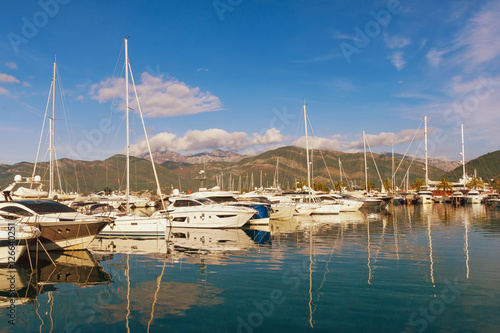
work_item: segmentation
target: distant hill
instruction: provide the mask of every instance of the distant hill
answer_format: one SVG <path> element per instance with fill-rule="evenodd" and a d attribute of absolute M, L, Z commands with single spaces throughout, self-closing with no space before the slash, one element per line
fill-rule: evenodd
<path fill-rule="evenodd" d="M 198 164 L 210 162 L 237 162 L 246 157 L 246 156 L 234 152 L 217 149 L 210 152 L 206 152 L 198 153 L 194 154 L 184 155 L 174 152 L 167 151 L 165 152 L 157 152 L 153 153 L 154 160 L 158 163 L 162 163 L 167 161 L 176 162 L 181 162 L 191 164 Z M 150 160 L 149 153 L 145 153 L 137 157 Z"/>
<path fill-rule="evenodd" d="M 305 149 L 290 146 L 276 149 L 254 156 L 243 156 L 232 152 L 216 151 L 201 155 L 195 154 L 184 160 L 157 162 L 156 166 L 161 186 L 166 193 L 175 187 L 185 191 L 198 189 L 199 183 L 195 178 L 200 170 L 205 168 L 207 177 L 205 187 L 213 187 L 223 179 L 223 187 L 236 189 L 243 188 L 251 189 L 253 176 L 253 186 L 259 186 L 262 172 L 262 186 L 272 186 L 278 160 L 279 164 L 279 182 L 283 188 L 292 189 L 296 181 L 306 182 L 307 178 L 306 157 Z M 69 192 L 78 190 L 83 193 L 103 190 L 106 186 L 113 190 L 123 190 L 125 186 L 125 155 L 115 155 L 103 161 L 75 161 L 67 159 L 58 160 L 62 186 L 65 191 Z M 325 183 L 327 187 L 333 187 L 330 178 L 335 182 L 340 179 L 339 168 L 339 158 L 344 171 L 343 180 L 359 186 L 364 185 L 364 162 L 363 153 L 348 153 L 326 150 L 312 152 L 313 181 Z M 132 191 L 148 190 L 155 190 L 155 183 L 150 161 L 141 158 L 131 157 L 130 181 Z M 12 165 L 0 165 L 0 184 L 3 188 L 13 181 L 15 175 L 31 176 L 33 163 L 22 162 Z M 379 154 L 373 154 L 382 179 L 390 178 L 392 165 L 391 157 Z M 416 178 L 424 178 L 424 168 L 421 162 L 415 161 L 410 169 L 410 183 Z M 380 187 L 379 177 L 370 153 L 368 155 L 368 178 Z M 400 164 L 401 158 L 396 158 L 396 166 L 400 165 L 396 178 L 396 185 L 400 185 L 404 174 L 411 163 L 406 159 Z M 48 178 L 48 163 L 40 163 L 37 172 L 44 180 Z M 431 179 L 438 179 L 446 172 L 431 166 L 429 172 Z M 211 161 L 191 163 L 185 161 L 196 161 L 197 158 L 215 158 Z M 231 156 L 239 161 L 230 161 Z"/>
<path fill-rule="evenodd" d="M 500 150 L 499 150 L 483 155 L 477 158 L 466 163 L 466 170 L 467 174 L 473 176 L 475 171 L 476 171 L 478 177 L 481 177 L 484 181 L 489 182 L 491 179 L 500 180 Z M 461 164 L 460 166 L 449 172 L 443 175 L 452 181 L 456 181 L 463 176 L 463 170 Z"/>

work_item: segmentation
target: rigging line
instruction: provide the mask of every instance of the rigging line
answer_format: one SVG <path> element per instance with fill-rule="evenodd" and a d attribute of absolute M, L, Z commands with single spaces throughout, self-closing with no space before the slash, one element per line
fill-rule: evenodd
<path fill-rule="evenodd" d="M 416 136 L 422 125 L 423 121 L 422 120 L 419 126 L 415 132 L 410 143 L 405 152 L 405 153 L 401 159 L 400 162 L 394 172 L 394 174 L 393 176 L 392 174 L 393 178 L 399 169 L 407 154 Z"/>
<path fill-rule="evenodd" d="M 379 175 L 379 179 L 381 182 L 383 188 L 383 181 L 379 171 L 378 167 L 374 158 L 374 156 L 369 143 L 368 138 L 366 138 L 366 141 L 372 157 L 375 167 L 377 171 L 378 177 Z"/>
<path fill-rule="evenodd" d="M 42 128 L 40 136 L 39 143 L 36 156 L 33 172 L 32 177 L 32 179 L 35 175 L 38 162 L 38 159 L 42 142 L 43 138 L 44 129 L 47 117 L 50 101 L 51 94 L 52 94 L 53 85 L 52 82 L 49 91 L 49 93 L 46 106 L 45 113 L 43 120 Z"/>
<path fill-rule="evenodd" d="M 142 123 L 149 152 L 152 166 L 153 168 L 155 179 L 157 187 L 157 193 L 159 196 L 162 203 L 162 206 L 165 211 L 166 207 L 163 198 L 157 172 L 154 161 L 146 129 L 142 112 L 136 87 L 133 76 L 131 67 L 130 62 L 128 62 L 128 66 L 130 70 L 131 78 L 135 94 L 138 107 Z"/>
<path fill-rule="evenodd" d="M 327 172 L 330 180 L 332 184 L 333 188 L 335 186 L 331 175 L 328 167 L 326 163 L 326 160 L 319 145 L 318 146 L 317 151 L 318 149 L 322 158 Z M 315 138 L 317 138 L 317 137 L 310 121 L 309 116 L 308 118 L 308 122 L 311 129 L 312 133 Z"/>
<path fill-rule="evenodd" d="M 422 142 L 420 142 L 419 146 L 418 146 L 412 159 L 407 169 L 406 175 L 408 176 L 406 177 L 410 177 L 410 176 L 409 172 L 412 165 L 416 158 L 417 154 L 420 149 Z M 404 180 L 402 180 L 402 182 L 400 184 L 403 189 L 404 184 Z"/>

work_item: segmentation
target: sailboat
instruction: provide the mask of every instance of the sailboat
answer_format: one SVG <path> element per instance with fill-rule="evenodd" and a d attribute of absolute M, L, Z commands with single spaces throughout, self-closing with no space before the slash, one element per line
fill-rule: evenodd
<path fill-rule="evenodd" d="M 66 194 L 61 191 L 56 191 L 55 185 L 56 167 L 55 142 L 55 126 L 56 82 L 57 62 L 53 61 L 53 74 L 42 129 L 33 171 L 31 177 L 23 177 L 17 174 L 14 178 L 14 182 L 3 190 L 3 195 L 0 194 L 0 200 L 45 199 L 63 200 L 74 199 L 77 195 L 70 195 Z M 43 189 L 43 183 L 40 176 L 36 175 L 40 150 L 44 133 L 45 121 L 48 117 L 49 119 L 49 169 L 48 191 Z M 51 116 L 48 116 L 48 111 L 51 103 Z"/>
<path fill-rule="evenodd" d="M 417 192 L 416 199 L 418 203 L 423 204 L 432 204 L 434 203 L 432 190 L 431 192 L 429 189 L 429 185 L 430 181 L 429 182 L 428 167 L 428 160 L 427 127 L 427 116 L 425 116 L 424 119 L 424 129 L 425 151 L 425 189 L 421 189 Z"/>
<path fill-rule="evenodd" d="M 128 43 L 127 38 L 124 38 L 125 50 L 125 98 L 126 104 L 125 108 L 126 122 L 126 209 L 126 213 L 113 215 L 114 223 L 104 228 L 100 235 L 127 236 L 165 236 L 165 230 L 168 225 L 167 215 L 160 215 L 155 217 L 141 216 L 134 214 L 130 212 L 130 152 L 129 105 L 129 71 L 130 73 L 139 110 L 140 112 L 151 160 L 157 186 L 157 191 L 160 198 L 163 198 L 159 184 L 158 178 L 144 123 L 138 97 L 128 56 Z"/>
<path fill-rule="evenodd" d="M 305 129 L 306 154 L 307 172 L 307 188 L 308 196 L 300 198 L 297 202 L 295 210 L 295 216 L 305 215 L 309 215 L 316 211 L 321 206 L 319 204 L 313 201 L 311 193 L 311 175 L 310 166 L 309 151 L 309 147 L 307 127 L 307 117 L 306 106 L 307 105 L 303 104 L 303 109 Z"/>

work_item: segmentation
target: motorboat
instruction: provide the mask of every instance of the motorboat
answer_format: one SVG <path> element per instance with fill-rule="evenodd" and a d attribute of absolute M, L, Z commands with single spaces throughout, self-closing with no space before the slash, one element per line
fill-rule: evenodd
<path fill-rule="evenodd" d="M 113 222 L 108 225 L 101 231 L 100 236 L 117 236 L 119 237 L 124 236 L 129 237 L 133 236 L 140 237 L 154 237 L 163 236 L 165 233 L 165 229 L 169 224 L 167 215 L 161 214 L 154 216 L 147 216 L 130 213 L 115 212 L 110 215 Z M 103 214 L 99 214 L 98 216 Z"/>
<path fill-rule="evenodd" d="M 48 251 L 53 250 L 84 250 L 92 241 L 108 224 L 111 220 L 82 214 L 67 206 L 57 202 L 48 200 L 25 200 L 19 201 L 4 202 L 0 203 L 0 216 L 8 220 L 12 220 L 36 227 L 40 230 L 39 242 L 30 242 L 30 250 L 34 249 L 40 251 L 44 249 Z"/>
<path fill-rule="evenodd" d="M 476 190 L 470 190 L 465 197 L 465 203 L 468 204 L 480 204 L 482 199 L 482 197 L 478 191 Z"/>
<path fill-rule="evenodd" d="M 290 198 L 283 196 L 264 195 L 260 195 L 254 192 L 250 192 L 239 196 L 238 199 L 240 201 L 251 201 L 265 203 L 271 205 L 270 219 L 279 220 L 277 219 L 286 220 L 292 218 L 295 211 L 295 206 L 294 202 Z"/>
<path fill-rule="evenodd" d="M 460 205 L 464 203 L 465 201 L 465 197 L 462 191 L 456 191 L 452 193 L 451 199 L 451 203 L 455 205 Z"/>
<path fill-rule="evenodd" d="M 176 228 L 206 228 L 210 229 L 227 228 L 240 228 L 250 220 L 257 212 L 253 209 L 248 207 L 243 207 L 224 204 L 219 204 L 207 198 L 181 197 L 172 197 L 168 199 L 173 202 L 164 210 L 160 210 L 153 213 L 151 218 L 168 217 L 169 221 L 168 226 Z"/>
<path fill-rule="evenodd" d="M 320 197 L 325 197 L 325 200 L 331 200 L 333 199 L 336 203 L 340 204 L 340 212 L 353 212 L 358 210 L 363 206 L 363 202 L 357 200 L 353 197 L 348 195 L 341 195 L 333 193 L 331 193 L 331 194 Z M 330 197 L 331 199 L 327 198 Z"/>
<path fill-rule="evenodd" d="M 432 191 L 425 190 L 422 190 L 418 191 L 416 196 L 415 199 L 416 200 L 418 204 L 432 204 L 434 203 Z"/>
<path fill-rule="evenodd" d="M 207 198 L 217 203 L 232 206 L 245 207 L 255 209 L 254 214 L 247 224 L 269 224 L 271 209 L 271 203 L 266 203 L 251 201 L 238 201 L 237 197 L 233 193 L 225 191 L 221 191 L 216 187 L 215 189 L 204 191 L 196 192 L 190 195 L 195 198 Z"/>

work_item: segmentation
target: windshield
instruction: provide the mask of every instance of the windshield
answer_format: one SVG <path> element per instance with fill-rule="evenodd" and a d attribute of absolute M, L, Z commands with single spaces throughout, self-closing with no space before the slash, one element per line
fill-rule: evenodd
<path fill-rule="evenodd" d="M 210 199 L 215 202 L 217 203 L 234 202 L 238 202 L 234 197 L 230 196 L 211 196 Z"/>
<path fill-rule="evenodd" d="M 201 203 L 205 205 L 210 205 L 215 203 L 211 200 L 207 198 L 197 198 L 196 200 Z"/>
<path fill-rule="evenodd" d="M 31 200 L 27 200 L 25 201 L 19 201 L 19 203 L 39 214 L 56 213 L 69 212 L 76 213 L 75 210 L 67 206 L 53 201 Z"/>

